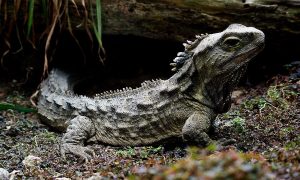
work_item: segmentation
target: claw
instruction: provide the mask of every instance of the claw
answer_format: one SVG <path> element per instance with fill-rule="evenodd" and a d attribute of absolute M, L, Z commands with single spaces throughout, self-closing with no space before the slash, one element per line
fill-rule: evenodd
<path fill-rule="evenodd" d="M 190 46 L 193 42 L 189 40 L 188 41 L 187 39 L 187 42 Z"/>
<path fill-rule="evenodd" d="M 78 145 L 69 144 L 67 143 L 63 143 L 61 149 L 61 155 L 65 160 L 66 158 L 66 154 L 73 154 L 81 159 L 86 163 L 88 162 L 96 156 L 94 151 L 92 149 Z"/>
<path fill-rule="evenodd" d="M 171 66 L 177 66 L 177 63 L 170 63 Z"/>
<path fill-rule="evenodd" d="M 179 57 L 185 57 L 187 54 L 184 52 L 178 52 L 177 55 Z"/>
<path fill-rule="evenodd" d="M 183 46 L 186 48 L 188 48 L 190 45 L 186 43 L 183 43 Z"/>
<path fill-rule="evenodd" d="M 187 58 L 181 57 L 176 57 L 173 61 L 177 63 L 182 61 Z"/>

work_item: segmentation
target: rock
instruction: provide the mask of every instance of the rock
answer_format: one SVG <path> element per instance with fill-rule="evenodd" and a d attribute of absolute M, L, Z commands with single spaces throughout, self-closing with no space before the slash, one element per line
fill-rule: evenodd
<path fill-rule="evenodd" d="M 9 175 L 10 175 L 8 171 L 6 169 L 0 168 L 0 179 L 3 180 L 9 180 Z"/>
<path fill-rule="evenodd" d="M 88 180 L 99 180 L 106 179 L 104 178 L 97 173 L 95 173 L 95 174 L 87 179 Z"/>
<path fill-rule="evenodd" d="M 25 167 L 32 167 L 39 166 L 42 161 L 43 160 L 39 157 L 33 156 L 34 155 L 30 155 L 26 157 L 25 158 L 22 162 L 23 163 Z"/>
<path fill-rule="evenodd" d="M 244 91 L 240 90 L 236 90 L 232 92 L 232 96 L 231 96 L 234 103 L 237 104 L 241 104 L 242 103 L 243 95 L 246 93 Z"/>
<path fill-rule="evenodd" d="M 235 99 L 239 97 L 244 94 L 244 92 L 240 90 L 236 90 L 232 92 L 232 96 L 230 96 L 234 99 Z"/>
<path fill-rule="evenodd" d="M 15 177 L 19 175 L 21 175 L 19 176 L 23 175 L 21 171 L 19 170 L 13 170 L 10 174 L 10 180 L 18 179 Z"/>

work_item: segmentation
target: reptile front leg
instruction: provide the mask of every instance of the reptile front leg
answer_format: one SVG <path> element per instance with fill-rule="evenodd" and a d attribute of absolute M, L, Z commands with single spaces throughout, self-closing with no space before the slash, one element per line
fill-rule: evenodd
<path fill-rule="evenodd" d="M 211 125 L 211 123 L 210 118 L 206 115 L 208 114 L 203 114 L 200 112 L 194 112 L 186 121 L 182 129 L 183 140 L 193 145 L 198 145 L 205 146 L 212 142 L 212 141 L 208 135 L 207 133 Z"/>
<path fill-rule="evenodd" d="M 88 139 L 95 134 L 95 129 L 93 124 L 90 119 L 84 116 L 78 116 L 71 120 L 66 132 L 63 136 L 61 142 L 61 154 L 63 158 L 65 158 L 65 154 L 69 153 L 77 156 L 85 160 L 85 162 L 86 162 L 94 157 L 95 155 L 94 151 L 86 147 L 84 147 L 84 142 Z"/>

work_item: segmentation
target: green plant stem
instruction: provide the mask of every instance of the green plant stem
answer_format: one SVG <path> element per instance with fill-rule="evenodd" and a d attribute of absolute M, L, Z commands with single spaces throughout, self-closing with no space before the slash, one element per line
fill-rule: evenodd
<path fill-rule="evenodd" d="M 27 37 L 29 36 L 33 25 L 33 20 L 34 6 L 34 0 L 30 0 L 29 3 L 29 12 L 28 16 L 27 31 Z"/>

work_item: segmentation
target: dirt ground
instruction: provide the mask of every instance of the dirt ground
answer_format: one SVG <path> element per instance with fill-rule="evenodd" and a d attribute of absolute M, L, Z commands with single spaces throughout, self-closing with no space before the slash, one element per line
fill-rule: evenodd
<path fill-rule="evenodd" d="M 268 81 L 252 87 L 239 87 L 234 91 L 232 108 L 225 114 L 220 115 L 216 121 L 211 136 L 216 140 L 233 139 L 232 143 L 222 147 L 217 144 L 213 144 L 205 148 L 188 147 L 184 144 L 141 147 L 114 147 L 98 144 L 87 145 L 96 152 L 97 157 L 90 162 L 84 163 L 72 156 L 67 156 L 66 161 L 60 157 L 59 144 L 62 134 L 54 131 L 39 122 L 38 114 L 34 112 L 25 113 L 23 109 L 17 108 L 16 110 L 6 109 L 0 111 L 0 168 L 6 169 L 11 179 L 50 179 L 61 178 L 82 179 L 86 178 L 95 179 L 181 179 L 189 178 L 218 179 L 228 178 L 237 179 L 300 179 L 300 72 L 300 68 L 298 64 L 289 66 L 289 74 L 283 75 L 277 75 Z M 23 107 L 33 108 L 29 101 L 29 92 L 25 92 L 18 86 L 17 82 L 0 83 L 0 103 L 9 103 Z"/>

